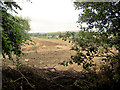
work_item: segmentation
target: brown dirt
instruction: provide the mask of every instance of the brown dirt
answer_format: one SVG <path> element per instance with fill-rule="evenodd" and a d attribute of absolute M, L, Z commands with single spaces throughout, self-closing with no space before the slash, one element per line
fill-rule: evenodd
<path fill-rule="evenodd" d="M 35 37 L 32 37 L 32 39 L 36 44 L 33 46 L 29 45 L 29 46 L 27 45 L 22 47 L 22 49 L 24 53 L 25 54 L 20 57 L 20 62 L 21 60 L 23 64 L 26 64 L 31 67 L 42 68 L 55 68 L 57 70 L 72 70 L 81 71 L 83 69 L 82 66 L 75 64 L 75 63 L 71 65 L 65 66 L 59 65 L 58 63 L 69 60 L 71 56 L 71 55 L 75 55 L 75 51 L 70 50 L 70 48 L 73 46 L 67 41 L 60 40 L 54 39 L 43 39 Z M 94 60 L 97 66 L 96 65 L 96 70 L 101 64 L 101 57 L 95 57 Z M 15 67 L 8 59 L 7 63 L 6 60 L 3 60 L 3 64 L 7 64 L 6 63 L 11 67 Z"/>
<path fill-rule="evenodd" d="M 84 85 L 83 83 L 85 83 L 87 86 L 89 78 L 86 83 L 85 79 L 86 77 L 84 71 L 80 72 L 74 72 L 74 70 L 79 71 L 83 70 L 82 69 L 82 66 L 79 66 L 75 64 L 71 65 L 67 66 L 69 67 L 65 67 L 57 64 L 60 62 L 70 59 L 71 55 L 74 55 L 75 53 L 75 52 L 70 50 L 71 44 L 70 44 L 67 42 L 61 40 L 51 39 L 46 39 L 32 38 L 32 40 L 36 42 L 36 45 L 34 46 L 30 46 L 22 47 L 23 51 L 25 54 L 20 57 L 20 61 L 24 62 L 23 63 L 23 64 L 27 64 L 28 67 L 21 66 L 17 68 L 13 68 L 15 67 L 15 65 L 11 65 L 13 64 L 8 60 L 3 59 L 3 79 L 3 90 L 7 90 L 9 86 L 9 90 L 13 90 L 13 88 L 19 90 L 80 90 L 81 86 L 81 84 Z M 100 62 L 98 61 L 102 58 L 97 58 L 99 57 L 95 58 L 94 59 L 98 66 Z M 96 77 L 97 74 L 93 74 L 95 73 L 93 72 L 91 77 Z M 89 82 L 89 83 L 94 85 L 94 81 L 93 83 L 91 79 Z M 101 82 L 98 81 L 98 85 L 103 86 L 101 83 Z M 76 84 L 76 81 L 81 81 L 82 83 L 80 83 Z M 101 80 L 100 76 L 98 79 Z M 9 67 L 6 67 L 6 65 L 9 66 Z M 12 68 L 9 68 L 10 66 Z M 5 68 L 4 66 L 5 64 Z M 99 89 L 99 86 L 98 87 Z"/>
<path fill-rule="evenodd" d="M 70 50 L 71 46 L 71 44 L 70 44 L 66 41 L 59 40 L 55 39 L 44 39 L 36 38 L 32 38 L 32 40 L 36 42 L 36 46 L 31 48 L 31 49 L 28 50 L 30 51 L 24 51 L 25 53 L 25 55 L 21 57 L 21 61 L 29 65 L 30 66 L 41 68 L 56 68 L 58 70 L 66 70 L 68 69 L 81 70 L 81 67 L 74 64 L 75 65 L 71 65 L 67 67 L 59 65 L 58 63 L 59 63 L 65 60 L 69 60 L 72 54 L 73 56 L 75 53 L 75 52 Z"/>
<path fill-rule="evenodd" d="M 71 44 L 66 41 L 54 39 L 42 39 L 34 37 L 32 39 L 35 43 L 36 41 L 36 45 L 32 46 L 30 46 L 31 45 L 25 47 L 24 45 L 22 48 L 23 50 L 24 48 L 23 52 L 26 53 L 20 57 L 20 61 L 24 62 L 23 63 L 23 64 L 27 64 L 28 66 L 40 68 L 56 68 L 56 70 L 69 70 L 67 69 L 80 71 L 82 70 L 81 66 L 79 66 L 76 64 L 70 65 L 66 67 L 58 64 L 59 63 L 65 60 L 65 61 L 70 59 L 71 55 L 74 55 L 75 53 L 75 52 L 70 50 L 71 46 Z M 15 67 L 14 66 L 9 63 L 11 67 Z M 8 62 L 7 60 L 6 64 Z M 4 61 L 3 63 L 5 64 Z M 29 50 L 28 48 L 29 47 Z"/>

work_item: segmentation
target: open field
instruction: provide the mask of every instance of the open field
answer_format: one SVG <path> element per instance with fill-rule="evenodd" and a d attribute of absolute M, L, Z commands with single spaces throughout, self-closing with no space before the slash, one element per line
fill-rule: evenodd
<path fill-rule="evenodd" d="M 36 45 L 32 46 L 23 46 L 22 49 L 25 54 L 20 57 L 20 62 L 21 60 L 23 64 L 27 64 L 29 66 L 39 68 L 55 68 L 57 70 L 69 70 L 67 69 L 72 70 L 80 71 L 82 70 L 82 66 L 78 66 L 77 64 L 70 65 L 66 67 L 66 66 L 59 65 L 58 63 L 59 63 L 65 60 L 69 60 L 71 56 L 71 55 L 75 55 L 75 52 L 71 50 L 70 51 L 71 45 L 71 44 L 66 41 L 59 40 L 55 39 L 41 39 L 36 37 L 32 37 L 32 39 L 35 43 L 36 41 Z M 101 58 L 94 58 L 97 59 L 96 62 L 99 66 L 99 59 Z M 9 62 L 9 66 L 14 67 L 10 61 Z M 3 64 L 4 64 L 8 63 L 8 61 L 6 62 L 4 59 Z"/>
<path fill-rule="evenodd" d="M 81 67 L 76 65 L 77 64 L 70 65 L 67 67 L 57 64 L 61 62 L 62 62 L 62 61 L 70 59 L 71 55 L 74 55 L 75 53 L 75 52 L 70 50 L 71 46 L 71 44 L 69 44 L 66 40 L 66 42 L 61 40 L 53 39 L 41 39 L 36 37 L 32 37 L 32 40 L 37 43 L 36 44 L 35 46 L 28 46 L 24 47 L 24 46 L 22 47 L 23 51 L 25 54 L 20 57 L 20 61 L 24 62 L 23 63 L 23 64 L 27 64 L 28 66 L 42 68 L 56 68 L 58 70 L 69 70 L 67 69 L 81 70 Z M 12 67 L 14 67 L 11 63 L 9 60 L 9 65 Z M 8 62 L 7 60 L 7 63 L 4 59 L 3 64 L 7 64 Z M 29 49 L 26 49 L 27 48 Z"/>
<path fill-rule="evenodd" d="M 75 52 L 70 50 L 71 46 L 71 44 L 66 41 L 66 42 L 61 40 L 53 39 L 48 39 L 32 38 L 32 40 L 36 42 L 36 45 L 34 46 L 30 46 L 22 47 L 22 49 L 25 54 L 20 57 L 20 61 L 27 66 L 22 65 L 16 68 L 16 66 L 12 64 L 13 63 L 9 60 L 3 59 L 3 63 L 2 74 L 3 76 L 2 81 L 4 85 L 3 86 L 4 89 L 2 90 L 7 90 L 8 86 L 10 89 L 8 90 L 82 90 L 82 86 L 83 88 L 86 84 L 89 88 L 91 84 L 96 85 L 98 89 L 96 90 L 103 90 L 100 88 L 104 87 L 102 88 L 106 87 L 106 84 L 107 83 L 109 85 L 107 81 L 106 83 L 106 78 L 104 81 L 104 71 L 102 75 L 102 73 L 98 72 L 99 73 L 95 73 L 95 70 L 88 72 L 88 73 L 83 70 L 82 71 L 82 66 L 78 66 L 77 64 L 70 65 L 67 67 L 59 65 L 57 64 L 60 62 L 70 59 L 71 55 L 75 55 Z M 97 66 L 95 67 L 99 67 L 101 59 L 100 57 L 97 57 L 93 59 L 95 61 Z M 110 72 L 106 72 L 109 74 L 110 74 Z M 97 80 L 94 82 L 92 81 Z M 115 85 L 118 87 L 120 86 Z M 112 78 L 108 79 L 111 80 L 111 79 Z M 109 86 L 107 86 L 107 87 L 111 87 Z M 5 66 L 7 65 L 8 67 Z M 78 83 L 81 82 L 83 83 Z M 96 83 L 97 81 L 97 85 Z"/>

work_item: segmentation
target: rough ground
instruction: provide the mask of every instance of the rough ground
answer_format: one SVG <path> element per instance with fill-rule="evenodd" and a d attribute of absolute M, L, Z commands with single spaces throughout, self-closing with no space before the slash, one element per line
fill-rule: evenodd
<path fill-rule="evenodd" d="M 70 44 L 66 41 L 59 40 L 55 39 L 42 39 L 34 37 L 32 39 L 35 43 L 36 41 L 36 45 L 34 46 L 30 46 L 22 47 L 22 49 L 25 54 L 21 56 L 20 61 L 24 62 L 23 63 L 23 64 L 27 64 L 28 66 L 40 68 L 56 68 L 58 70 L 69 70 L 67 69 L 80 71 L 82 70 L 81 66 L 79 66 L 76 64 L 70 65 L 67 67 L 59 65 L 58 63 L 62 62 L 62 61 L 70 59 L 71 55 L 74 55 L 75 53 L 75 52 L 70 50 L 71 46 L 71 44 Z M 11 67 L 15 67 L 14 66 L 10 64 Z M 3 62 L 3 64 L 6 64 L 6 62 Z"/>
<path fill-rule="evenodd" d="M 22 50 L 24 53 L 25 54 L 20 57 L 20 60 L 22 63 L 31 67 L 34 67 L 42 69 L 45 68 L 55 68 L 57 70 L 70 70 L 81 71 L 83 69 L 82 66 L 75 64 L 75 63 L 71 65 L 65 66 L 59 65 L 58 63 L 69 60 L 71 56 L 71 55 L 75 55 L 75 51 L 71 50 L 70 50 L 72 46 L 72 44 L 71 44 L 67 41 L 60 40 L 56 39 L 43 39 L 35 37 L 32 37 L 32 40 L 37 44 L 33 45 L 30 45 L 22 46 Z M 101 65 L 101 57 L 95 57 L 94 60 L 96 64 L 96 69 L 99 70 L 99 66 Z M 8 64 L 8 66 L 13 67 L 15 67 L 15 65 L 12 65 L 12 62 L 8 60 L 3 59 L 3 65 L 6 64 L 4 65 Z"/>
<path fill-rule="evenodd" d="M 102 90 L 106 89 L 111 90 L 115 90 L 120 89 L 119 84 L 120 86 L 120 81 L 119 81 L 116 83 L 112 82 L 115 80 L 110 81 L 113 76 L 115 74 L 111 73 L 111 69 L 108 73 L 108 71 L 102 72 L 101 71 L 96 73 L 94 69 L 88 72 L 84 72 L 86 71 L 82 70 L 82 66 L 79 66 L 75 64 L 71 65 L 67 66 L 69 67 L 65 67 L 57 64 L 60 62 L 70 59 L 71 55 L 73 55 L 76 53 L 75 52 L 70 50 L 71 46 L 72 45 L 67 42 L 61 40 L 51 39 L 46 39 L 32 38 L 32 40 L 36 42 L 36 45 L 32 46 L 30 46 L 22 47 L 22 49 L 25 54 L 20 57 L 20 61 L 26 66 L 22 65 L 18 67 L 17 67 L 10 62 L 11 61 L 7 59 L 3 59 L 2 74 L 2 90 L 47 90 L 92 90 Z M 99 67 L 100 63 L 100 57 L 95 57 L 94 60 L 95 61 L 97 65 L 95 66 Z M 108 78 L 105 77 L 108 76 Z"/>

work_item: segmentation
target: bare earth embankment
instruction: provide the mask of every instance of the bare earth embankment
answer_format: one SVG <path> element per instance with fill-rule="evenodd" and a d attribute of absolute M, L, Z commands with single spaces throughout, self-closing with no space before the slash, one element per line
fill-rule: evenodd
<path fill-rule="evenodd" d="M 80 71 L 82 70 L 81 66 L 79 66 L 76 64 L 70 65 L 67 67 L 57 64 L 65 60 L 69 60 L 72 54 L 73 56 L 75 53 L 74 51 L 70 50 L 71 46 L 71 44 L 66 41 L 54 39 L 42 39 L 34 37 L 32 39 L 35 43 L 36 41 L 36 45 L 34 46 L 30 46 L 22 47 L 23 49 L 23 51 L 25 54 L 21 56 L 20 61 L 22 61 L 23 64 L 27 64 L 28 66 L 40 68 L 56 68 L 56 70 L 65 70 L 72 69 Z M 9 63 L 10 65 L 8 66 L 14 67 L 14 66 Z M 4 64 L 8 62 L 4 62 L 5 60 L 3 61 L 3 65 Z M 27 48 L 29 49 L 26 49 Z"/>
<path fill-rule="evenodd" d="M 15 65 L 13 65 L 11 61 L 7 59 L 3 59 L 3 74 L 2 72 L 3 77 L 2 79 L 3 85 L 3 90 L 7 90 L 8 87 L 9 89 L 10 90 L 50 90 L 77 90 L 78 88 L 74 83 L 78 78 L 79 80 L 79 76 L 82 76 L 80 72 L 76 72 L 76 71 L 80 71 L 82 70 L 81 66 L 79 66 L 76 64 L 70 65 L 67 67 L 60 65 L 57 64 L 63 61 L 70 59 L 71 55 L 74 55 L 75 53 L 75 52 L 70 50 L 71 46 L 69 43 L 61 40 L 52 39 L 48 39 L 32 38 L 32 40 L 36 42 L 36 45 L 34 46 L 30 46 L 22 47 L 25 54 L 20 57 L 20 61 L 22 61 L 22 64 L 25 64 L 25 66 L 19 66 L 17 69 Z M 5 66 L 7 65 L 8 67 Z M 76 70 L 75 72 L 73 71 Z"/>
<path fill-rule="evenodd" d="M 25 54 L 20 57 L 20 61 L 21 61 L 23 65 L 16 67 L 11 61 L 7 59 L 3 59 L 2 65 L 3 63 L 2 76 L 3 90 L 12 90 L 83 90 L 83 87 L 92 88 L 89 90 L 96 90 L 96 89 L 96 85 L 98 89 L 97 90 L 103 90 L 104 87 L 110 87 L 108 83 L 108 86 L 105 78 L 105 81 L 101 72 L 98 76 L 95 72 L 95 70 L 88 72 L 88 73 L 83 70 L 82 71 L 82 66 L 78 66 L 77 64 L 70 65 L 67 67 L 59 65 L 58 63 L 62 62 L 62 61 L 70 59 L 71 55 L 75 55 L 75 52 L 70 50 L 71 46 L 71 44 L 66 41 L 66 42 L 61 40 L 53 39 L 48 39 L 32 38 L 33 41 L 37 43 L 35 44 L 37 45 L 31 46 L 22 47 L 22 49 Z M 99 66 L 101 57 L 98 57 L 94 58 L 95 63 L 96 62 L 98 68 Z M 5 66 L 7 65 L 8 67 Z"/>
<path fill-rule="evenodd" d="M 20 62 L 21 60 L 22 64 L 25 64 L 31 67 L 34 67 L 42 69 L 43 68 L 55 68 L 57 70 L 70 70 L 81 71 L 83 69 L 82 66 L 75 64 L 75 63 L 71 65 L 65 66 L 59 65 L 58 63 L 69 60 L 71 56 L 71 55 L 75 55 L 75 51 L 69 49 L 73 46 L 67 41 L 66 41 L 55 39 L 43 39 L 35 37 L 32 37 L 32 40 L 37 44 L 33 45 L 27 45 L 22 47 L 22 49 L 24 53 L 25 54 L 20 57 Z M 7 63 L 5 59 L 3 59 L 3 65 L 6 64 L 11 67 L 15 67 L 15 65 L 12 65 L 12 62 L 8 60 L 7 59 Z M 98 66 L 99 68 L 100 62 L 101 57 L 98 57 L 94 58 L 94 60 L 97 66 L 96 65 L 96 69 Z"/>

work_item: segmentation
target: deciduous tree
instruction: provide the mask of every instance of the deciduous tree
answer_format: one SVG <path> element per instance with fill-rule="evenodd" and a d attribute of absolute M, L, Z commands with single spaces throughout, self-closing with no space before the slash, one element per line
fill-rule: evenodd
<path fill-rule="evenodd" d="M 89 70 L 89 67 L 95 65 L 93 58 L 97 57 L 101 57 L 103 61 L 108 62 L 108 64 L 107 66 L 112 68 L 116 66 L 116 65 L 118 62 L 120 66 L 120 59 L 119 55 L 120 51 L 120 2 L 116 4 L 114 3 L 116 2 L 74 2 L 74 5 L 76 10 L 80 10 L 81 14 L 80 12 L 77 23 L 79 23 L 81 30 L 78 34 L 74 34 L 69 32 L 63 37 L 64 39 L 69 38 L 69 40 L 75 45 L 71 48 L 77 52 L 78 53 L 74 56 L 71 56 L 71 59 L 68 61 L 60 64 L 66 65 L 71 64 L 74 62 L 78 64 L 79 65 L 83 64 L 83 68 L 87 70 Z M 116 54 L 110 49 L 114 47 L 118 53 Z M 85 27 L 81 24 L 85 23 L 87 24 Z"/>
<path fill-rule="evenodd" d="M 30 30 L 29 20 L 27 19 L 21 18 L 23 17 L 14 16 L 10 13 L 12 12 L 17 13 L 18 8 L 19 9 L 22 10 L 22 8 L 15 2 L 14 1 L 10 2 L 1 1 L 0 4 L 0 6 L 2 10 L 2 26 L 1 24 L 2 32 L 2 54 L 5 59 L 6 56 L 10 57 L 8 58 L 14 62 L 17 61 L 17 64 L 19 64 L 19 58 L 22 53 L 21 49 L 21 45 L 26 44 L 27 41 L 31 41 L 31 40 L 28 34 L 27 33 L 28 30 Z M 16 56 L 16 58 L 14 61 L 13 56 Z M 29 44 L 28 42 L 27 44 Z"/>

